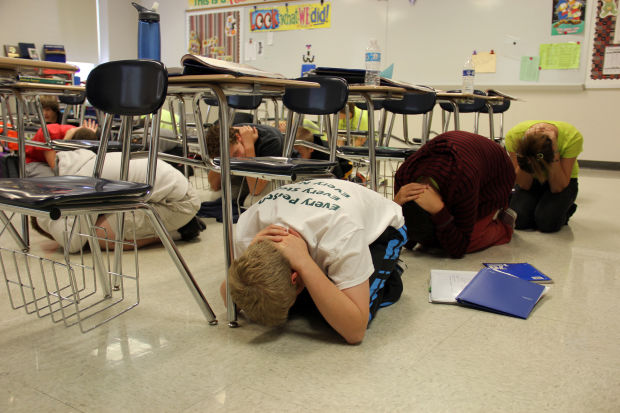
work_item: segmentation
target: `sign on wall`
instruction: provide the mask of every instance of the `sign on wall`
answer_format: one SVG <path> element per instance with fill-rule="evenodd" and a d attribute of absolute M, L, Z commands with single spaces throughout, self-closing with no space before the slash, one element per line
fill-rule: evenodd
<path fill-rule="evenodd" d="M 331 26 L 331 6 L 330 2 L 324 2 L 322 3 L 304 4 L 294 5 L 290 4 L 271 8 L 257 8 L 249 12 L 250 21 L 250 32 L 278 31 L 325 28 Z"/>

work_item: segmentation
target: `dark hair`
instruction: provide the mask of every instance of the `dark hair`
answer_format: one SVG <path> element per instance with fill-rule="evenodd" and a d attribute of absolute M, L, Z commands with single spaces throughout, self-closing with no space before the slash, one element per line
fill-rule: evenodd
<path fill-rule="evenodd" d="M 549 166 L 554 161 L 554 153 L 551 139 L 548 134 L 544 133 L 532 132 L 534 133 L 526 133 L 522 139 L 517 143 L 516 150 L 517 163 L 520 169 L 535 176 L 539 181 L 543 181 Z"/>
<path fill-rule="evenodd" d="M 206 133 L 206 140 L 208 156 L 212 158 L 219 157 L 220 155 L 220 128 L 219 124 L 214 124 L 210 127 L 209 127 Z M 229 144 L 234 144 L 237 140 L 237 130 L 231 127 L 229 130 Z"/>
<path fill-rule="evenodd" d="M 56 123 L 61 123 L 62 117 L 62 113 L 60 112 L 58 100 L 55 96 L 44 95 L 39 97 L 42 109 L 49 109 L 56 113 Z"/>
<path fill-rule="evenodd" d="M 409 201 L 403 205 L 402 209 L 405 220 L 405 225 L 407 228 L 407 234 L 410 243 L 413 242 L 429 246 L 436 244 L 435 230 L 435 226 L 431 219 L 431 215 L 421 207 L 414 201 Z"/>

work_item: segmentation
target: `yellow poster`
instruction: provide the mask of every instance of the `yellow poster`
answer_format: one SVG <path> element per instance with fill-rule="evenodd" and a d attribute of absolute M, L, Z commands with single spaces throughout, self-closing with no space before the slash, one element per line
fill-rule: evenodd
<path fill-rule="evenodd" d="M 250 32 L 275 31 L 323 28 L 330 27 L 331 22 L 330 13 L 331 8 L 330 2 L 318 3 L 280 6 L 271 8 L 258 9 L 250 11 Z"/>

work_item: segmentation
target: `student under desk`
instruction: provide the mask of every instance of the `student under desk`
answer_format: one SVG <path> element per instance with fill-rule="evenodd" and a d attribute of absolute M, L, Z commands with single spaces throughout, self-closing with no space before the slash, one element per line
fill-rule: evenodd
<path fill-rule="evenodd" d="M 231 75 L 187 75 L 169 77 L 168 94 L 181 100 L 186 96 L 192 96 L 197 123 L 201 125 L 202 121 L 197 103 L 203 95 L 216 96 L 219 106 L 220 140 L 220 172 L 222 179 L 222 200 L 224 249 L 226 257 L 226 271 L 234 260 L 232 221 L 232 214 L 229 141 L 228 132 L 230 124 L 227 95 L 254 94 L 259 94 L 263 96 L 275 97 L 283 95 L 287 87 L 320 87 L 315 83 L 292 80 L 245 76 L 236 77 Z M 234 302 L 227 296 L 227 313 L 229 326 L 237 327 L 237 319 Z M 203 128 L 198 127 L 198 133 L 199 143 L 202 153 L 206 153 L 206 141 Z M 214 165 L 202 164 L 204 168 L 213 168 Z"/>
<path fill-rule="evenodd" d="M 45 69 L 64 71 L 71 75 L 68 81 L 73 82 L 73 73 L 77 72 L 80 68 L 68 64 L 27 59 L 11 58 L 0 57 L 0 69 L 9 74 L 9 79 L 4 78 L 0 86 L 0 99 L 6 100 L 7 96 L 15 96 L 17 111 L 17 121 L 16 125 L 18 137 L 14 138 L 3 137 L 4 140 L 18 143 L 19 169 L 19 176 L 23 178 L 25 170 L 25 134 L 24 125 L 25 103 L 24 96 L 36 96 L 44 94 L 52 95 L 75 94 L 84 93 L 84 88 L 80 86 L 22 82 L 17 81 L 18 75 L 26 73 L 38 73 Z M 22 222 L 22 240 L 25 246 L 29 245 L 28 220 L 23 217 Z M 40 105 L 37 106 L 38 115 L 48 143 L 50 142 L 43 115 Z M 10 81 L 13 76 L 15 81 Z"/>

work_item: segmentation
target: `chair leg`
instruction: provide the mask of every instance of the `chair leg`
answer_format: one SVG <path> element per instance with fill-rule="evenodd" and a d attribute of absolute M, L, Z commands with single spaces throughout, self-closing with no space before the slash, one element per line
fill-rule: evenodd
<path fill-rule="evenodd" d="M 22 238 L 14 227 L 10 220 L 4 212 L 0 210 L 0 221 L 2 221 L 4 228 L 0 233 L 0 234 L 6 229 L 22 251 L 27 251 L 29 248 L 26 242 Z"/>
<path fill-rule="evenodd" d="M 448 130 L 451 114 L 451 112 L 442 111 L 442 133 L 444 133 Z"/>
<path fill-rule="evenodd" d="M 494 115 L 493 108 L 491 104 L 487 103 L 486 108 L 487 106 L 487 110 L 489 117 L 489 137 L 491 140 L 495 140 L 494 119 Z"/>
<path fill-rule="evenodd" d="M 96 232 L 95 221 L 92 216 L 87 214 L 83 216 L 88 230 L 88 241 L 90 249 L 94 259 L 94 264 L 96 267 L 96 273 L 98 274 L 103 290 L 104 297 L 112 297 L 110 284 L 106 278 L 107 271 L 104 262 L 103 256 Z M 68 264 L 69 262 L 69 250 L 66 246 L 64 249 L 65 259 Z M 76 220 L 80 218 L 77 216 Z"/>
<path fill-rule="evenodd" d="M 477 134 L 478 134 L 479 129 L 478 122 L 478 118 L 476 115 L 474 118 L 474 133 Z"/>
<path fill-rule="evenodd" d="M 217 325 L 217 319 L 207 300 L 175 244 L 156 211 L 150 205 L 143 204 L 146 212 L 157 234 L 183 278 L 186 284 L 210 325 Z"/>
<path fill-rule="evenodd" d="M 388 130 L 386 137 L 386 146 L 389 146 L 389 142 L 391 138 L 394 124 L 396 115 L 396 113 L 392 113 Z"/>

